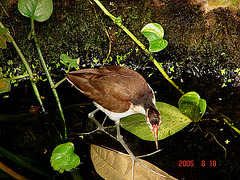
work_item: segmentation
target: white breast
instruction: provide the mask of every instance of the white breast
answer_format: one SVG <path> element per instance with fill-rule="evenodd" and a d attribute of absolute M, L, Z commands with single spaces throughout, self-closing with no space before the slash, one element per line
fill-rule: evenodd
<path fill-rule="evenodd" d="M 145 115 L 145 111 L 143 107 L 141 106 L 135 106 L 131 105 L 128 111 L 126 111 L 122 113 L 118 113 L 112 112 L 103 108 L 103 107 L 95 102 L 93 102 L 96 107 L 98 108 L 103 112 L 112 120 L 116 123 L 114 124 L 118 124 L 120 123 L 120 119 L 134 114 L 140 114 L 138 113 Z"/>

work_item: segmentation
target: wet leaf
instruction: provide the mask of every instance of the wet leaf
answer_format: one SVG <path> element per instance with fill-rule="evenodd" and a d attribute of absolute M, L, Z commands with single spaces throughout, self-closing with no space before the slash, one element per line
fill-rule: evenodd
<path fill-rule="evenodd" d="M 182 114 L 180 110 L 177 108 L 173 106 L 163 102 L 157 102 L 156 105 L 162 117 L 162 122 L 159 129 L 159 133 L 158 138 L 159 140 L 164 139 L 172 135 L 181 130 L 185 127 L 191 122 L 192 122 L 186 115 Z M 129 131 L 137 136 L 143 140 L 154 141 L 154 137 L 152 133 L 147 125 L 145 120 L 145 116 L 140 114 L 137 114 L 121 119 L 120 124 L 124 126 L 120 126 Z M 128 124 L 133 123 L 129 125 L 125 125 L 123 124 Z"/>
<path fill-rule="evenodd" d="M 11 89 L 11 84 L 9 79 L 7 78 L 1 78 L 0 81 L 0 95 L 2 93 L 9 92 Z"/>
<path fill-rule="evenodd" d="M 132 159 L 127 155 L 120 153 L 115 152 L 95 145 L 91 145 L 91 158 L 94 165 L 96 171 L 102 178 L 110 180 L 118 180 L 116 179 L 127 180 L 125 179 L 131 180 L 132 178 Z M 145 180 L 149 179 L 153 180 L 174 179 L 176 179 L 152 164 L 144 160 L 139 159 L 141 163 L 142 163 L 152 170 L 158 173 L 159 174 L 156 174 L 140 165 L 138 162 L 135 162 L 134 171 L 134 179 L 137 180 Z M 164 176 L 162 176 L 158 175 L 160 174 Z"/>
<path fill-rule="evenodd" d="M 52 165 L 53 169 L 58 171 L 61 173 L 65 172 L 63 171 L 68 171 L 78 166 L 80 162 L 80 158 L 74 153 L 74 144 L 70 142 L 66 142 L 68 143 L 61 144 L 55 148 L 52 154 L 50 162 L 51 162 L 51 167 Z"/>
<path fill-rule="evenodd" d="M 51 15 L 53 11 L 53 5 L 52 0 L 19 0 L 18 5 L 18 9 L 22 15 L 27 17 L 32 18 L 37 21 L 42 22 L 47 20 Z"/>
<path fill-rule="evenodd" d="M 152 52 L 158 52 L 162 50 L 167 47 L 168 43 L 167 41 L 163 39 L 164 34 L 164 30 L 163 30 L 162 26 L 157 23 L 149 23 L 141 30 L 142 34 L 147 38 L 150 44 L 149 51 Z"/>
<path fill-rule="evenodd" d="M 29 108 L 29 113 L 33 114 L 37 114 L 38 113 L 41 106 L 31 106 L 30 110 Z"/>
<path fill-rule="evenodd" d="M 187 115 L 193 122 L 196 122 L 201 119 L 201 118 L 204 114 L 206 109 L 206 102 L 203 98 L 202 100 L 199 95 L 195 92 L 189 92 L 185 94 L 179 99 L 178 105 L 179 103 L 179 108 L 183 114 Z"/>

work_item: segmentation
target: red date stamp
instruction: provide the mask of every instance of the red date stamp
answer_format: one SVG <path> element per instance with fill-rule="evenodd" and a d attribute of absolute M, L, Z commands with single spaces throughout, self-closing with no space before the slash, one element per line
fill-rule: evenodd
<path fill-rule="evenodd" d="M 193 167 L 201 165 L 199 166 L 204 167 L 216 167 L 217 165 L 217 161 L 215 160 L 211 160 L 207 161 L 203 160 L 199 163 L 195 163 L 194 160 L 179 160 L 179 167 Z"/>

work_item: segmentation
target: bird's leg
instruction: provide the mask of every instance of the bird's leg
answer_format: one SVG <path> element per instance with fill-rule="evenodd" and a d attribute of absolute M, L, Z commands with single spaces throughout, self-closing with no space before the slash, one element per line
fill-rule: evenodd
<path fill-rule="evenodd" d="M 134 169 L 135 161 L 138 161 L 139 162 L 135 156 L 132 152 L 128 147 L 124 140 L 123 141 L 123 137 L 120 133 L 120 127 L 119 122 L 116 122 L 117 128 L 117 140 L 120 142 L 127 152 L 132 160 L 132 179 L 134 179 Z"/>
<path fill-rule="evenodd" d="M 98 108 L 96 109 L 92 112 L 88 114 L 89 119 L 90 119 L 97 125 L 97 129 L 95 131 L 99 130 L 104 131 L 105 131 L 104 127 L 94 118 L 95 113 L 100 110 Z"/>
<path fill-rule="evenodd" d="M 104 124 L 108 116 L 106 115 L 102 123 L 102 126 L 104 126 Z"/>
<path fill-rule="evenodd" d="M 95 123 L 97 125 L 97 129 L 94 130 L 90 132 L 86 133 L 81 133 L 81 135 L 88 135 L 95 132 L 99 130 L 104 132 L 111 137 L 115 139 L 116 139 L 116 138 L 106 131 L 105 132 L 105 127 L 103 125 L 105 121 L 106 117 L 104 120 L 103 124 L 101 125 L 94 117 L 95 113 L 100 110 L 98 108 L 96 109 L 92 112 L 88 114 L 89 119 L 91 119 L 91 121 Z"/>
<path fill-rule="evenodd" d="M 136 161 L 137 160 L 135 156 L 128 147 L 124 140 L 123 141 L 123 137 L 120 133 L 120 127 L 119 123 L 116 123 L 117 127 L 117 138 L 118 140 L 122 145 L 128 153 L 130 156 L 132 160 Z"/>

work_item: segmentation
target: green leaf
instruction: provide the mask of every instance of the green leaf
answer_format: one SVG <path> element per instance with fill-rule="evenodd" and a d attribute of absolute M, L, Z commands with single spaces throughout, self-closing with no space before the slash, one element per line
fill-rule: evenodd
<path fill-rule="evenodd" d="M 8 30 L 7 28 L 0 28 L 0 48 L 4 49 L 8 48 L 7 47 L 6 41 L 11 42 L 11 37 L 7 34 Z"/>
<path fill-rule="evenodd" d="M 164 34 L 164 31 L 162 26 L 157 23 L 150 23 L 148 24 L 142 28 L 142 31 L 141 29 L 142 34 L 144 34 L 145 38 L 146 36 L 149 41 L 161 38 L 163 38 Z"/>
<path fill-rule="evenodd" d="M 70 142 L 66 142 L 68 143 L 61 144 L 55 148 L 52 154 L 50 162 L 51 162 L 51 167 L 52 165 L 53 169 L 58 171 L 61 173 L 65 172 L 63 171 L 68 171 L 76 167 L 80 164 L 80 159 L 74 152 L 74 144 Z"/>
<path fill-rule="evenodd" d="M 10 79 L 8 78 L 3 78 L 2 68 L 0 66 L 0 95 L 2 93 L 9 92 L 11 90 L 11 86 Z"/>
<path fill-rule="evenodd" d="M 150 46 L 149 51 L 152 52 L 157 52 L 162 50 L 167 47 L 168 42 L 165 40 L 163 40 L 164 32 L 162 26 L 157 23 L 148 23 L 141 31 L 141 33 L 149 40 Z"/>
<path fill-rule="evenodd" d="M 150 44 L 149 51 L 152 52 L 157 52 L 162 50 L 166 48 L 168 44 L 168 42 L 166 40 L 162 39 L 155 39 L 157 40 L 152 40 Z"/>
<path fill-rule="evenodd" d="M 37 21 L 42 22 L 47 20 L 51 15 L 53 11 L 53 5 L 52 0 L 19 0 L 18 5 L 18 9 L 22 15 L 27 17 L 32 18 Z"/>
<path fill-rule="evenodd" d="M 202 116 L 204 115 L 206 108 L 207 105 L 205 100 L 200 98 L 200 96 L 195 92 L 189 92 L 185 94 L 179 99 L 178 105 L 179 103 L 179 108 L 183 114 L 187 115 L 193 122 L 196 122 L 201 119 Z"/>
<path fill-rule="evenodd" d="M 187 116 L 181 113 L 179 109 L 173 106 L 163 102 L 157 102 L 156 105 L 162 117 L 162 122 L 159 128 L 159 132 L 158 139 L 161 140 L 166 138 L 172 135 L 181 130 L 185 127 L 191 122 L 192 122 Z M 143 140 L 154 141 L 154 137 L 152 133 L 147 125 L 145 120 L 145 116 L 140 114 L 136 114 L 122 119 L 121 120 L 120 124 L 125 126 L 120 126 L 123 128 L 129 131 L 137 136 Z M 123 124 L 128 124 L 133 123 L 129 125 L 125 125 Z"/>
<path fill-rule="evenodd" d="M 65 65 L 70 67 L 71 68 L 75 67 L 76 69 L 78 67 L 80 59 L 79 61 L 79 57 L 78 59 L 73 59 L 69 57 L 65 54 L 62 54 L 60 57 L 61 61 L 60 62 Z"/>

